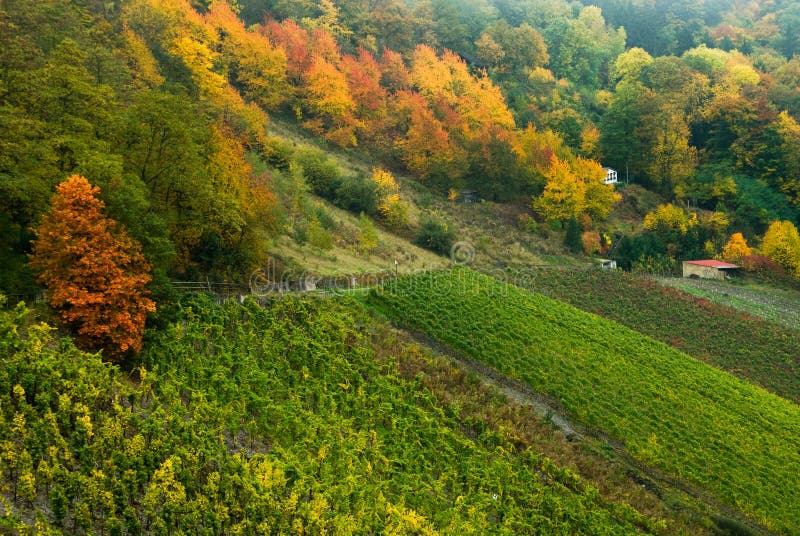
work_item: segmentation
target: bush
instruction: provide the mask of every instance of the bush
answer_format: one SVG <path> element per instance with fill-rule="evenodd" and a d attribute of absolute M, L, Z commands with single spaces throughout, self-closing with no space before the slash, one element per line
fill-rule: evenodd
<path fill-rule="evenodd" d="M 262 153 L 263 160 L 272 167 L 284 172 L 288 172 L 293 157 L 294 149 L 289 143 L 279 138 L 270 138 L 267 142 Z"/>
<path fill-rule="evenodd" d="M 415 243 L 420 246 L 443 255 L 449 255 L 455 238 L 455 232 L 446 225 L 436 220 L 430 219 L 423 223 L 415 239 Z"/>
<path fill-rule="evenodd" d="M 408 203 L 402 200 L 395 194 L 383 200 L 380 205 L 379 211 L 384 222 L 387 226 L 393 229 L 397 229 L 407 227 L 409 223 L 409 219 L 410 207 Z"/>
<path fill-rule="evenodd" d="M 756 274 L 761 277 L 768 280 L 772 280 L 776 279 L 780 280 L 788 278 L 788 277 L 783 267 L 772 259 L 764 255 L 748 255 L 740 258 L 739 262 L 746 272 Z"/>
<path fill-rule="evenodd" d="M 362 251 L 368 253 L 377 247 L 379 240 L 375 227 L 371 220 L 362 212 L 359 219 L 359 245 Z"/>
<path fill-rule="evenodd" d="M 328 199 L 334 199 L 338 188 L 342 182 L 341 170 L 333 160 L 327 157 L 325 153 L 320 150 L 310 147 L 306 147 L 298 150 L 295 155 L 295 161 L 302 169 L 302 173 L 304 178 L 315 194 Z"/>
<path fill-rule="evenodd" d="M 359 213 L 363 212 L 370 216 L 375 216 L 377 212 L 378 194 L 376 185 L 371 181 L 361 176 L 345 178 L 338 187 L 335 193 L 334 203 L 341 208 L 354 213 Z"/>
<path fill-rule="evenodd" d="M 297 221 L 292 228 L 292 237 L 295 242 L 300 245 L 305 244 L 308 240 L 307 224 L 303 221 Z"/>
<path fill-rule="evenodd" d="M 584 231 L 581 236 L 583 252 L 589 255 L 594 255 L 600 253 L 601 249 L 601 238 L 599 232 L 594 230 Z"/>
<path fill-rule="evenodd" d="M 518 216 L 517 223 L 519 228 L 529 233 L 536 233 L 538 229 L 537 223 L 531 215 L 527 213 L 523 213 Z"/>
<path fill-rule="evenodd" d="M 315 218 L 310 221 L 306 230 L 308 242 L 311 246 L 324 250 L 327 250 L 333 248 L 333 239 L 331 234 L 329 231 L 325 230 L 321 223 Z"/>
<path fill-rule="evenodd" d="M 312 216 L 316 218 L 320 223 L 325 230 L 332 230 L 336 225 L 336 223 L 324 206 L 320 205 L 315 205 Z"/>
<path fill-rule="evenodd" d="M 434 200 L 434 195 L 428 191 L 424 191 L 419 194 L 417 201 L 418 206 L 422 208 L 428 208 L 433 204 Z"/>

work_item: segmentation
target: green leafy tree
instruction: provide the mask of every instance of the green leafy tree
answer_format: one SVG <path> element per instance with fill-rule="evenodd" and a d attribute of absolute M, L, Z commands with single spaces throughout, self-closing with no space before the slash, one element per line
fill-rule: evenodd
<path fill-rule="evenodd" d="M 583 248 L 582 231 L 576 218 L 573 217 L 569 219 L 564 239 L 565 246 L 573 253 L 577 253 L 581 252 Z"/>

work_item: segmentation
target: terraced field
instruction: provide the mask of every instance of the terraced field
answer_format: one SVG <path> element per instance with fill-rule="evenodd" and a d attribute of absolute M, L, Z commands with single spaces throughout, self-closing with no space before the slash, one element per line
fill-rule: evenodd
<path fill-rule="evenodd" d="M 797 499 L 800 495 L 800 454 L 796 446 L 800 438 L 800 408 L 795 404 L 616 323 L 460 267 L 448 272 L 419 274 L 401 279 L 371 293 L 370 303 L 400 323 L 422 330 L 436 339 L 553 398 L 578 420 L 604 431 L 624 444 L 633 456 L 664 471 L 667 475 L 690 482 L 771 530 L 792 534 L 800 524 Z"/>

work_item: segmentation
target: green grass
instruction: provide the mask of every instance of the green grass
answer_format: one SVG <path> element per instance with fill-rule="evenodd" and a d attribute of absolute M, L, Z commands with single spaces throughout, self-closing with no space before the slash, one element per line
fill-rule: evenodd
<path fill-rule="evenodd" d="M 800 494 L 800 454 L 796 448 L 800 437 L 800 407 L 618 324 L 468 270 L 458 269 L 447 272 L 422 274 L 404 278 L 373 293 L 369 300 L 398 321 L 422 330 L 437 339 L 559 401 L 574 417 L 621 440 L 632 455 L 672 476 L 694 483 L 771 530 L 793 532 L 800 524 L 796 499 Z"/>

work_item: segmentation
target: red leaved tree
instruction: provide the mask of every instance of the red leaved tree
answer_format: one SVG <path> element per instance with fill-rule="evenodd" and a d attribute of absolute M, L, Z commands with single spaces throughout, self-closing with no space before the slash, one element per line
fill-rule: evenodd
<path fill-rule="evenodd" d="M 155 303 L 147 297 L 145 287 L 151 279 L 149 266 L 141 252 L 141 246 L 111 219 L 104 214 L 104 203 L 96 197 L 100 189 L 78 175 L 74 175 L 58 186 L 49 211 L 35 232 L 36 236 L 30 258 L 31 266 L 47 289 L 47 302 L 58 312 L 65 323 L 76 329 L 78 342 L 85 347 L 105 350 L 108 357 L 116 361 L 131 352 L 137 352 L 141 349 L 146 313 L 155 310 Z"/>

